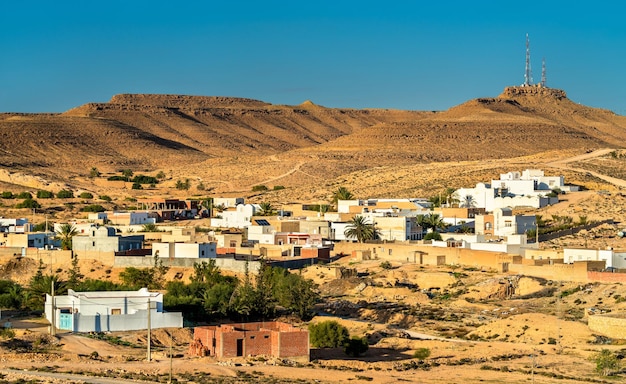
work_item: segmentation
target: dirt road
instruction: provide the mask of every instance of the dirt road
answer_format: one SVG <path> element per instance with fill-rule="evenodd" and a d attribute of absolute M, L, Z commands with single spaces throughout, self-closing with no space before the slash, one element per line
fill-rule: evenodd
<path fill-rule="evenodd" d="M 598 173 L 594 171 L 569 166 L 569 163 L 582 161 L 603 156 L 614 150 L 612 149 L 606 148 L 565 159 L 554 161 L 556 162 L 547 163 L 546 166 L 574 171 L 588 174 L 601 179 L 621 188 L 626 188 L 626 180 L 616 178 Z"/>

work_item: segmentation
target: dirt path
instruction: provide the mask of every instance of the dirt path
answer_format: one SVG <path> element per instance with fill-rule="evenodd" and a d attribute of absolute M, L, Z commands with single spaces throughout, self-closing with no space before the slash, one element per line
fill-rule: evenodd
<path fill-rule="evenodd" d="M 545 165 L 554 168 L 567 169 L 573 171 L 589 174 L 622 188 L 626 188 L 626 180 L 621 179 L 601 174 L 594 171 L 569 166 L 569 163 L 586 160 L 603 156 L 613 151 L 613 149 L 605 148 L 588 153 L 548 163 Z"/>
<path fill-rule="evenodd" d="M 118 378 L 97 377 L 71 374 L 35 371 L 8 369 L 0 369 L 0 372 L 8 377 L 5 378 L 14 378 L 18 380 L 24 380 L 24 378 L 31 379 L 50 379 L 50 382 L 59 382 L 59 380 L 63 380 L 65 382 L 72 382 L 100 384 L 132 383 L 137 383 L 137 381 L 126 380 Z M 142 383 L 152 383 L 150 382 L 141 380 Z"/>

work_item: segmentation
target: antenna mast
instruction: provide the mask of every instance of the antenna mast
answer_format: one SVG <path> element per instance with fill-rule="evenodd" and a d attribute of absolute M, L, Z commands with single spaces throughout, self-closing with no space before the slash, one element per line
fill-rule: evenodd
<path fill-rule="evenodd" d="M 542 68 L 541 85 L 542 87 L 546 87 L 546 73 L 545 58 L 543 58 L 542 61 Z"/>
<path fill-rule="evenodd" d="M 529 37 L 527 32 L 526 37 L 526 60 L 525 73 L 524 86 L 528 86 L 532 85 L 533 80 L 532 79 L 531 67 L 530 58 Z"/>

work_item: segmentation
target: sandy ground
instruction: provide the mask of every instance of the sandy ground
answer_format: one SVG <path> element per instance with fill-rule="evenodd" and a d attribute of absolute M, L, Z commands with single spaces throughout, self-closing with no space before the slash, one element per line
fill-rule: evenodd
<path fill-rule="evenodd" d="M 359 382 L 395 383 L 400 382 L 441 383 L 459 382 L 526 383 L 535 380 L 542 383 L 575 383 L 582 379 L 601 382 L 589 357 L 601 348 L 623 351 L 622 343 L 594 344 L 596 339 L 585 324 L 584 309 L 591 305 L 616 311 L 626 310 L 626 303 L 618 303 L 613 297 L 626 296 L 626 288 L 618 284 L 595 284 L 561 299 L 557 293 L 578 286 L 574 284 L 551 285 L 530 277 L 519 277 L 520 295 L 537 294 L 538 298 L 528 299 L 502 295 L 501 282 L 506 275 L 465 270 L 456 278 L 444 267 L 417 268 L 412 263 L 389 270 L 378 269 L 376 260 L 349 264 L 358 270 L 370 272 L 369 280 L 336 280 L 313 266 L 304 271 L 305 276 L 312 276 L 323 290 L 342 289 L 343 295 L 328 299 L 329 304 L 319 308 L 327 313 L 311 321 L 336 320 L 349 329 L 351 335 L 368 338 L 370 349 L 360 358 L 347 357 L 341 349 L 311 349 L 311 363 L 297 364 L 277 359 L 244 358 L 227 362 L 187 356 L 187 347 L 192 338 L 189 330 L 153 330 L 152 362 L 146 362 L 146 331 L 115 333 L 111 335 L 127 342 L 130 346 L 117 345 L 75 334 L 60 333 L 56 339 L 45 342 L 45 351 L 30 353 L 13 351 L 0 341 L 0 364 L 4 367 L 23 369 L 42 369 L 53 366 L 56 372 L 92 371 L 109 376 L 140 375 L 163 378 L 169 374 L 170 364 L 167 352 L 172 339 L 174 354 L 171 364 L 174 375 L 182 380 L 188 374 L 208 374 L 209 378 L 239 382 L 262 382 L 272 378 L 284 382 L 320 382 L 324 383 Z M 426 287 L 435 285 L 454 294 L 451 299 L 443 300 L 431 298 L 422 292 L 385 284 L 400 277 Z M 37 341 L 48 331 L 44 320 L 12 320 L 19 337 Z M 413 357 L 414 351 L 427 347 L 431 354 L 423 362 Z M 546 287 L 555 287 L 556 291 L 542 295 Z M 332 310 L 339 312 L 348 307 L 347 314 L 333 315 Z M 367 288 L 355 290 L 364 281 Z M 463 293 L 455 294 L 461 287 Z M 397 305 L 400 296 L 402 305 Z"/>

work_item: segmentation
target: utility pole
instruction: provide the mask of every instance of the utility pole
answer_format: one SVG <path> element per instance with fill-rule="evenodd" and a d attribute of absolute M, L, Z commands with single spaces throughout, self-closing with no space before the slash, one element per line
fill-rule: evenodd
<path fill-rule="evenodd" d="M 148 313 L 147 314 L 147 361 L 150 362 L 151 360 L 151 303 L 150 298 L 148 298 L 147 305 L 147 309 Z"/>
<path fill-rule="evenodd" d="M 56 333 L 56 320 L 55 299 L 54 284 L 54 280 L 51 275 L 51 322 L 50 335 L 55 337 Z"/>
<path fill-rule="evenodd" d="M 172 379 L 173 361 L 172 363 L 173 355 L 172 348 L 173 342 L 173 338 L 172 331 L 170 331 L 170 349 L 169 353 L 170 357 L 169 377 L 168 384 L 170 384 L 172 383 Z"/>

